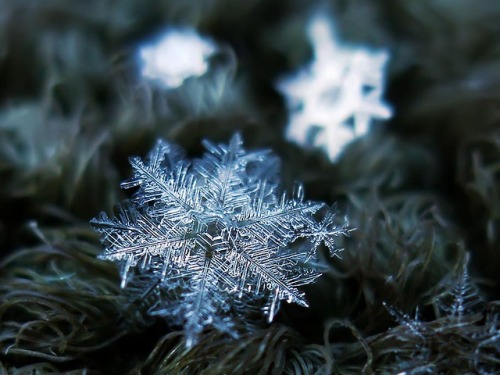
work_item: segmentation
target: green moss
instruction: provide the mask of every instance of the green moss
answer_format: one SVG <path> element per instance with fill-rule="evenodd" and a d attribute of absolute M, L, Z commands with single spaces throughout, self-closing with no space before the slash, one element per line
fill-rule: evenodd
<path fill-rule="evenodd" d="M 499 76 L 498 19 L 500 4 L 493 0 L 481 0 L 471 7 L 468 1 L 330 1 L 341 36 L 349 41 L 387 47 L 391 51 L 386 96 L 394 109 L 395 118 L 348 146 L 338 163 L 330 164 L 322 154 L 305 151 L 284 141 L 283 134 L 287 116 L 284 100 L 273 88 L 276 78 L 307 63 L 311 53 L 304 26 L 316 3 L 250 1 L 239 7 L 225 0 L 204 3 L 169 1 L 96 1 L 83 5 L 79 1 L 53 0 L 35 3 L 11 0 L 0 3 L 0 304 L 0 372 L 16 374 L 97 373 L 318 373 L 450 373 L 451 366 L 459 372 L 498 372 L 499 228 L 500 209 Z M 200 153 L 199 139 L 226 141 L 234 131 L 242 131 L 249 148 L 272 148 L 283 158 L 283 179 L 289 187 L 296 180 L 305 181 L 307 198 L 335 203 L 356 229 L 343 243 L 343 259 L 330 261 L 324 276 L 305 290 L 311 308 L 302 309 L 284 304 L 274 325 L 260 325 L 235 341 L 210 331 L 203 334 L 201 345 L 186 351 L 178 327 L 169 327 L 147 315 L 149 298 L 142 299 L 138 290 L 127 294 L 119 288 L 118 273 L 113 265 L 95 259 L 100 250 L 87 225 L 88 219 L 120 200 L 117 182 L 129 176 L 127 156 L 145 153 L 157 137 L 167 137 L 184 147 L 192 157 Z M 135 46 L 167 27 L 181 24 L 195 27 L 227 46 L 227 54 L 214 61 L 213 69 L 203 79 L 192 79 L 182 89 L 166 93 L 143 82 L 137 76 Z M 453 280 L 459 276 L 465 252 L 470 254 L 469 274 L 485 304 L 459 321 L 438 309 L 438 302 Z M 382 303 L 399 311 L 394 318 Z M 423 330 L 416 336 L 412 324 Z"/>

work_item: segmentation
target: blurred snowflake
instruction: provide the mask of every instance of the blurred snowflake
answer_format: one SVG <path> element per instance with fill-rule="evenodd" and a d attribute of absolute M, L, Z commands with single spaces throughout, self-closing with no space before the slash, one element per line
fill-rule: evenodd
<path fill-rule="evenodd" d="M 290 140 L 304 147 L 319 147 L 327 152 L 330 160 L 335 161 L 347 143 L 367 132 L 372 119 L 388 119 L 391 115 L 391 108 L 381 100 L 384 87 L 384 69 L 388 59 L 388 53 L 382 50 L 376 51 L 367 48 L 342 45 L 335 36 L 329 19 L 323 15 L 316 15 L 312 20 L 309 27 L 309 35 L 314 51 L 314 60 L 309 66 L 295 75 L 285 78 L 278 82 L 277 87 L 287 98 L 291 114 L 286 136 Z"/>
<path fill-rule="evenodd" d="M 203 158 L 192 163 L 186 161 L 182 150 L 176 146 L 160 140 L 145 161 L 135 157 L 130 160 L 135 175 L 121 187 L 137 189 L 131 201 L 119 206 L 117 218 L 110 218 L 104 213 L 90 223 L 100 234 L 105 249 L 100 258 L 119 262 L 122 266 L 122 287 L 134 276 L 141 278 L 149 274 L 144 290 L 157 286 L 168 297 L 163 301 L 158 300 L 152 314 L 164 316 L 173 324 L 184 326 L 188 346 L 193 345 L 204 328 L 209 326 L 236 336 L 234 316 L 243 317 L 257 305 L 264 303 L 263 311 L 271 322 L 282 299 L 307 307 L 305 295 L 297 287 L 313 282 L 320 274 L 318 266 L 308 261 L 316 256 L 316 249 L 323 243 L 329 248 L 331 256 L 340 252 L 332 238 L 348 233 L 347 226 L 337 226 L 332 209 L 328 209 L 320 222 L 315 217 L 316 211 L 325 208 L 325 204 L 304 201 L 302 187 L 298 187 L 291 199 L 281 192 L 277 183 L 278 159 L 266 151 L 245 152 L 240 137 L 236 134 L 228 145 L 203 142 L 207 152 Z"/>
<path fill-rule="evenodd" d="M 153 80 L 168 88 L 174 88 L 180 86 L 184 80 L 190 77 L 203 75 L 208 69 L 208 58 L 218 50 L 215 43 L 208 39 L 203 38 L 192 29 L 169 29 L 155 42 L 142 46 L 139 51 L 139 55 L 142 65 L 142 73 L 143 77 Z"/>

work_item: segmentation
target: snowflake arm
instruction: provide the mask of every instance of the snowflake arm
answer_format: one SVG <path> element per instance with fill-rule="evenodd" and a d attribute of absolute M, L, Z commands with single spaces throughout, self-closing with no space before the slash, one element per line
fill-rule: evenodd
<path fill-rule="evenodd" d="M 255 155 L 245 153 L 242 144 L 241 136 L 237 135 L 230 140 L 229 146 L 221 145 L 216 145 L 208 141 L 204 141 L 204 145 L 208 152 L 206 156 L 195 164 L 194 169 L 200 179 L 204 182 L 201 188 L 201 192 L 209 209 L 221 213 L 225 213 L 230 212 L 249 203 L 249 196 L 248 191 L 250 187 L 247 183 L 245 172 L 247 164 Z"/>
<path fill-rule="evenodd" d="M 179 251 L 180 246 L 192 248 L 194 244 L 193 238 L 189 234 L 185 227 L 176 227 L 162 226 L 153 218 L 140 212 L 132 204 L 118 205 L 118 216 L 110 220 L 104 212 L 97 218 L 90 221 L 95 230 L 101 234 L 101 241 L 105 247 L 104 253 L 99 256 L 100 259 L 115 261 L 123 264 L 122 277 L 122 287 L 126 286 L 129 269 L 139 264 L 145 269 L 153 259 L 167 267 L 170 261 L 176 259 L 173 254 Z"/>
<path fill-rule="evenodd" d="M 277 200 L 273 188 L 269 188 L 263 183 L 259 188 L 251 205 L 248 206 L 238 218 L 238 226 L 243 234 L 249 232 L 262 237 L 270 241 L 279 246 L 283 246 L 297 239 L 300 235 L 301 228 L 315 224 L 312 215 L 325 205 L 320 203 L 308 202 L 303 202 L 303 190 L 300 184 L 294 198 L 289 200 L 284 192 Z M 268 195 L 274 195 L 272 200 L 267 198 Z"/>
<path fill-rule="evenodd" d="M 142 206 L 150 202 L 157 202 L 170 208 L 163 211 L 174 215 L 179 215 L 183 216 L 190 215 L 198 203 L 199 199 L 195 186 L 196 182 L 188 174 L 189 165 L 182 160 L 176 160 L 181 153 L 176 148 L 165 142 L 160 140 L 149 156 L 148 160 L 145 162 L 138 157 L 130 158 L 130 163 L 134 171 L 134 177 L 121 184 L 122 188 L 126 189 L 140 186 L 139 191 L 134 195 L 133 199 L 137 205 Z M 165 161 L 165 167 L 161 166 Z M 173 153 L 176 156 L 169 156 Z"/>
<path fill-rule="evenodd" d="M 349 236 L 349 234 L 353 229 L 349 227 L 349 224 L 346 217 L 343 225 L 339 227 L 335 220 L 337 211 L 335 205 L 328 209 L 328 211 L 320 222 L 313 222 L 310 226 L 306 227 L 304 231 L 301 235 L 303 237 L 308 238 L 312 246 L 309 252 L 309 257 L 315 254 L 317 248 L 323 243 L 324 243 L 329 250 L 331 256 L 340 256 L 339 254 L 343 249 L 338 247 L 336 243 L 336 238 L 339 236 Z"/>

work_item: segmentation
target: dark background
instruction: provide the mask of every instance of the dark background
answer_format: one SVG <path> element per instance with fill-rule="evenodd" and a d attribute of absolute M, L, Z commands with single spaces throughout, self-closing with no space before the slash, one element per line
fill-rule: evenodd
<path fill-rule="evenodd" d="M 179 370 L 190 357 L 161 342 L 161 335 L 177 331 L 161 322 L 114 324 L 116 316 L 127 319 L 124 294 L 118 287 L 118 275 L 113 265 L 93 259 L 100 249 L 96 235 L 91 232 L 87 222 L 101 211 L 112 212 L 113 206 L 125 197 L 118 184 L 130 175 L 128 156 L 145 154 L 160 136 L 183 146 L 190 157 L 202 154 L 201 139 L 227 142 L 234 131 L 241 131 L 247 148 L 270 148 L 281 157 L 283 185 L 288 188 L 296 181 L 304 181 L 307 199 L 335 203 L 356 229 L 350 238 L 338 240 L 345 249 L 342 260 L 331 260 L 330 271 L 306 291 L 312 306 L 307 310 L 285 305 L 271 330 L 282 324 L 292 330 L 300 352 L 305 355 L 304 345 L 324 344 L 324 327 L 332 319 L 348 319 L 363 337 L 375 337 L 397 324 L 381 302 L 413 315 L 418 305 L 426 322 L 438 318 L 432 305 L 461 272 L 466 253 L 470 254 L 469 272 L 485 304 L 500 299 L 499 246 L 500 182 L 500 3 L 494 0 L 346 1 L 317 2 L 291 1 L 65 1 L 61 0 L 33 1 L 5 0 L 0 2 L 0 247 L 3 260 L 0 270 L 0 357 L 5 369 L 34 367 L 40 374 L 82 368 L 110 374 L 109 358 L 127 358 L 124 367 L 144 373 L 166 372 L 149 354 L 177 353 Z M 349 145 L 337 163 L 331 163 L 322 152 L 307 151 L 286 141 L 283 136 L 288 114 L 285 100 L 275 88 L 275 80 L 306 65 L 313 55 L 305 27 L 319 3 L 332 19 L 344 41 L 388 49 L 390 53 L 385 98 L 395 111 L 392 120 L 376 123 L 371 133 Z M 236 64 L 215 60 L 205 77 L 191 80 L 177 90 L 167 92 L 140 79 L 136 48 L 170 26 L 191 26 L 235 53 Z M 334 357 L 352 361 L 346 372 L 359 373 L 366 360 L 345 354 L 340 343 Z M 350 328 L 325 336 L 331 343 L 355 342 Z M 210 369 L 210 354 L 190 353 Z M 382 370 L 390 360 L 385 357 L 377 362 Z M 138 342 L 145 343 L 132 355 L 127 355 Z M 212 92 L 215 86 L 223 87 L 218 96 Z M 22 328 L 30 338 L 19 339 Z M 379 351 L 395 343 L 387 341 Z M 465 369 L 474 362 L 459 363 Z"/>

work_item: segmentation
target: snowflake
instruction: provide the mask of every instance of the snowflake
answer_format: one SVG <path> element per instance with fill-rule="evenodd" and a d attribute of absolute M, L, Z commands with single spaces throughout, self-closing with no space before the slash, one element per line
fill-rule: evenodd
<path fill-rule="evenodd" d="M 188 29 L 169 29 L 157 42 L 142 46 L 139 51 L 139 55 L 142 63 L 142 76 L 158 82 L 167 88 L 175 88 L 181 85 L 185 79 L 194 76 L 200 76 L 207 72 L 208 66 L 207 59 L 217 51 L 216 45 L 210 40 L 200 37 L 194 30 Z"/>
<path fill-rule="evenodd" d="M 384 83 L 384 68 L 388 59 L 388 53 L 384 51 L 374 51 L 366 48 L 342 46 L 334 36 L 330 22 L 324 15 L 316 15 L 309 26 L 309 34 L 314 50 L 314 60 L 308 67 L 292 77 L 288 77 L 278 82 L 278 88 L 287 98 L 291 112 L 291 116 L 286 135 L 289 140 L 306 147 L 318 147 L 324 149 L 332 161 L 336 160 L 346 144 L 367 132 L 372 119 L 388 119 L 391 115 L 391 110 L 381 99 Z"/>
<path fill-rule="evenodd" d="M 349 231 L 347 226 L 335 226 L 332 209 L 326 209 L 324 204 L 303 200 L 303 189 L 299 185 L 291 199 L 279 190 L 277 174 L 279 160 L 267 151 L 245 152 L 240 135 L 234 135 L 228 145 L 203 142 L 207 152 L 202 158 L 191 163 L 185 160 L 183 150 L 160 139 L 145 161 L 137 157 L 129 159 L 135 173 L 131 179 L 122 183 L 123 189 L 136 188 L 131 200 L 119 205 L 117 216 L 111 219 L 104 213 L 90 222 L 100 234 L 105 249 L 100 258 L 122 264 L 122 288 L 135 276 L 149 275 L 150 279 L 156 279 L 160 289 L 169 293 L 169 300 L 159 305 L 154 313 L 166 317 L 170 322 L 184 326 L 188 346 L 193 345 L 201 331 L 208 326 L 236 336 L 232 314 L 244 314 L 253 302 L 267 301 L 262 309 L 271 322 L 278 309 L 280 300 L 308 306 L 304 295 L 297 287 L 313 282 L 320 274 L 318 267 L 310 262 L 321 243 L 325 243 L 332 256 L 339 254 L 340 249 L 336 247 L 333 238 Z M 318 222 L 315 217 L 320 209 L 327 211 L 322 220 Z"/>

